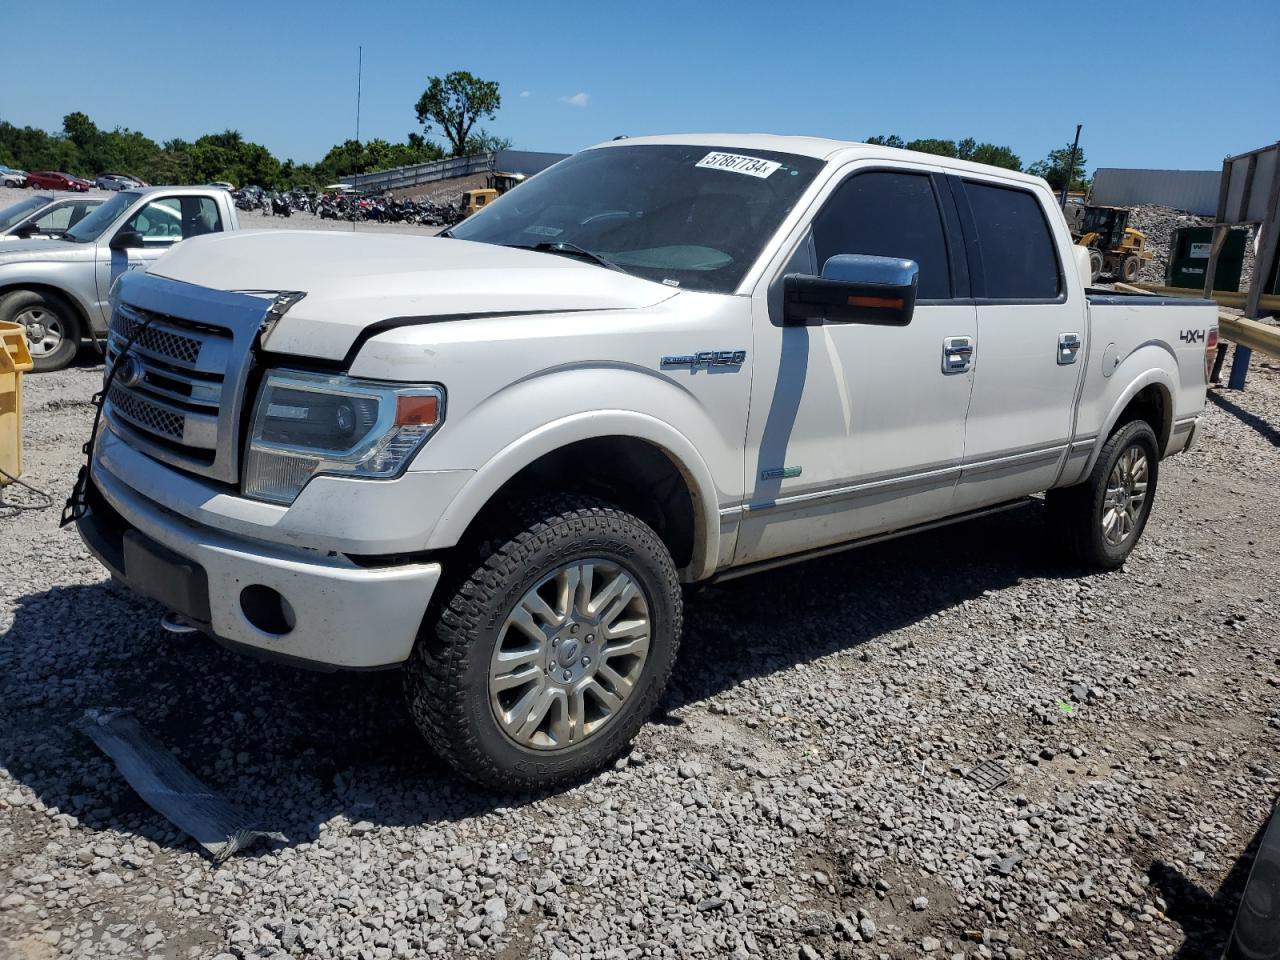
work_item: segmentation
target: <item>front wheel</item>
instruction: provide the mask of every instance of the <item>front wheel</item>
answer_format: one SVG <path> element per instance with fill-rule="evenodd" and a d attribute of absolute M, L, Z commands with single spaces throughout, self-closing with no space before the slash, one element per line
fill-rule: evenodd
<path fill-rule="evenodd" d="M 80 326 L 77 318 L 69 304 L 57 295 L 34 290 L 19 290 L 0 297 L 0 320 L 21 324 L 26 330 L 28 347 L 32 357 L 34 372 L 45 372 L 63 369 L 73 363 L 80 344 Z"/>
<path fill-rule="evenodd" d="M 1050 517 L 1073 557 L 1087 565 L 1105 569 L 1115 569 L 1122 566 L 1141 536 L 1150 513 L 1157 485 L 1159 462 L 1158 441 L 1152 428 L 1146 421 L 1130 421 L 1115 432 L 1106 442 L 1087 480 L 1077 486 L 1049 491 L 1047 502 Z"/>
<path fill-rule="evenodd" d="M 414 720 L 429 744 L 461 774 L 483 785 L 505 791 L 552 788 L 576 780 L 603 767 L 623 752 L 657 704 L 672 670 L 682 627 L 681 593 L 672 557 L 652 529 L 635 517 L 595 498 L 567 496 L 533 501 L 503 534 L 463 562 L 465 578 L 438 604 L 420 636 L 405 671 L 406 698 Z"/>

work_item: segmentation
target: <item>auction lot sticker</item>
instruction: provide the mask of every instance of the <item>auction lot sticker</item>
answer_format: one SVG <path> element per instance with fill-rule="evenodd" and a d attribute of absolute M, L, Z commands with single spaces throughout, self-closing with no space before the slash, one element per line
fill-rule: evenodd
<path fill-rule="evenodd" d="M 765 179 L 781 167 L 780 163 L 747 156 L 716 152 L 711 152 L 697 163 L 696 167 L 723 170 Z"/>

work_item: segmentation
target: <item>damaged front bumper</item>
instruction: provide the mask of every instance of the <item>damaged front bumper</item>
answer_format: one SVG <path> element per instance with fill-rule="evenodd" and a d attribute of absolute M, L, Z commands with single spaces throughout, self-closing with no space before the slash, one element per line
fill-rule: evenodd
<path fill-rule="evenodd" d="M 158 601 L 213 638 L 273 657 L 320 669 L 370 669 L 397 665 L 408 657 L 442 570 L 437 562 L 412 562 L 375 566 L 361 565 L 343 555 L 251 540 L 197 524 L 142 497 L 95 462 L 87 498 L 90 510 L 76 524 L 87 546 L 112 574 L 135 591 Z"/>

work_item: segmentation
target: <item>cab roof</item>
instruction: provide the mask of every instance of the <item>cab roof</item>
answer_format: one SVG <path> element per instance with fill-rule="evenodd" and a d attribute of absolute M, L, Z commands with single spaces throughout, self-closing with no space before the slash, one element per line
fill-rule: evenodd
<path fill-rule="evenodd" d="M 1031 185 L 1044 184 L 1041 178 L 1008 169 L 930 154 L 862 142 L 813 137 L 766 134 L 716 133 L 692 133 L 621 138 L 601 143 L 590 149 L 635 145 L 656 145 L 667 144 L 703 146 L 737 150 L 765 150 L 811 157 L 829 162 L 851 160 L 866 157 L 899 159 L 943 167 L 957 172 L 996 173 L 1009 180 Z"/>

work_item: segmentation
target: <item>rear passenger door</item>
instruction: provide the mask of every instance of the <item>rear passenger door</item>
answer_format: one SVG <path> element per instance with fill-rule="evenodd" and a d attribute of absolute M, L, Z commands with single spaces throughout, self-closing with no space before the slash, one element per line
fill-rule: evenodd
<path fill-rule="evenodd" d="M 964 466 L 955 497 L 958 512 L 1046 490 L 1054 483 L 1072 437 L 1076 396 L 1086 354 L 1086 314 L 1081 284 L 1068 282 L 1067 270 L 1076 270 L 1065 229 L 1051 229 L 1052 198 L 1047 191 L 969 175 L 949 177 L 965 237 L 971 283 L 977 306 L 977 338 L 974 355 L 974 384 L 966 430 Z"/>

